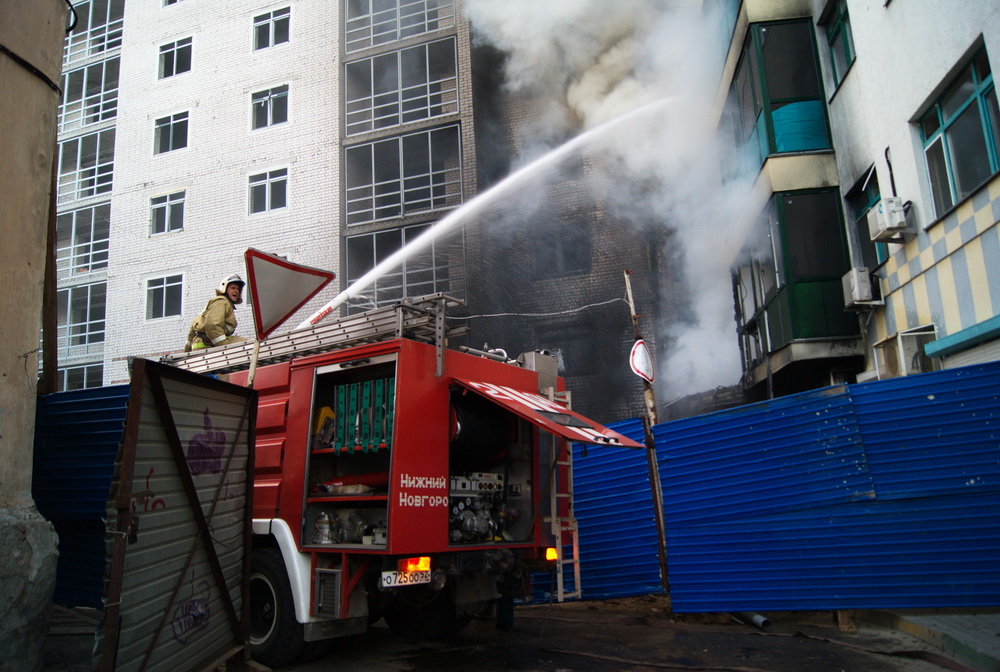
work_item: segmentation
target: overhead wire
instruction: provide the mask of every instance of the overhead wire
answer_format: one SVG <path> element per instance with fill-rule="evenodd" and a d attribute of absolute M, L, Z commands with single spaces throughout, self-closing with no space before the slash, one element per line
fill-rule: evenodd
<path fill-rule="evenodd" d="M 589 304 L 575 308 L 560 311 L 536 313 L 520 312 L 511 312 L 462 316 L 447 316 L 446 319 L 453 320 L 468 320 L 480 318 L 511 317 L 551 317 L 577 313 L 588 309 L 611 304 L 617 302 L 627 303 L 626 299 L 620 297 L 613 299 Z"/>

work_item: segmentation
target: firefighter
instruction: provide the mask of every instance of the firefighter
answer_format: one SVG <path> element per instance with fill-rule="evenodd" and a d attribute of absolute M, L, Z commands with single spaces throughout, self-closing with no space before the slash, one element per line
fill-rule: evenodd
<path fill-rule="evenodd" d="M 224 278 L 215 292 L 215 297 L 209 300 L 205 308 L 191 324 L 184 350 L 186 352 L 246 341 L 246 339 L 234 335 L 237 324 L 234 307 L 242 302 L 242 295 L 245 284 L 239 275 L 233 274 Z"/>

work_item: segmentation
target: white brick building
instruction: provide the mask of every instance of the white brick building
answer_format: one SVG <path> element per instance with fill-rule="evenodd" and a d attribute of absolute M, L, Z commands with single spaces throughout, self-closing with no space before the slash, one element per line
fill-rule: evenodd
<path fill-rule="evenodd" d="M 370 1 L 268 0 L 85 0 L 75 3 L 77 26 L 66 42 L 59 179 L 59 358 L 62 389 L 127 381 L 127 358 L 181 349 L 189 325 L 225 275 L 244 272 L 243 252 L 250 247 L 282 255 L 295 262 L 338 272 L 337 284 L 312 303 L 330 298 L 349 276 L 357 277 L 393 249 L 405 232 L 432 221 L 475 191 L 468 31 L 449 0 L 409 0 L 373 6 Z M 240 306 L 238 335 L 253 338 L 250 307 Z M 366 163 L 394 153 L 400 159 L 388 173 Z M 353 166 L 347 188 L 343 157 Z M 348 265 L 345 246 L 354 250 Z"/>

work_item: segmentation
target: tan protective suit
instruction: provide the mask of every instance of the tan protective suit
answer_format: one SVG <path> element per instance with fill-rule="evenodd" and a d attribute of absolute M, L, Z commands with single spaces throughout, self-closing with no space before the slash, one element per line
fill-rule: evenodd
<path fill-rule="evenodd" d="M 205 308 L 195 319 L 192 323 L 188 334 L 185 352 L 211 347 L 231 344 L 245 341 L 246 339 L 233 335 L 237 326 L 237 322 L 233 305 L 224 292 L 217 289 L 215 297 L 209 300 Z"/>

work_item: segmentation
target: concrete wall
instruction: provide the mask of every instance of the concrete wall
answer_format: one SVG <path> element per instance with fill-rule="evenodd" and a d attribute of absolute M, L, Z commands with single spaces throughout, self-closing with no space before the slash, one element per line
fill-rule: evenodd
<path fill-rule="evenodd" d="M 6 668 L 32 671 L 41 667 L 41 645 L 49 620 L 55 576 L 56 539 L 52 526 L 38 514 L 30 495 L 33 438 L 46 241 L 57 109 L 59 94 L 48 84 L 59 80 L 62 41 L 66 8 L 62 0 L 8 0 L 0 5 L 0 42 L 6 50 L 0 54 L 0 155 L 5 158 L 0 164 L 0 235 L 0 318 L 4 324 L 0 348 L 0 549 L 0 585 L 5 586 L 0 602 L 0 660 Z"/>
<path fill-rule="evenodd" d="M 926 228 L 935 218 L 918 129 L 913 121 L 949 82 L 975 48 L 985 44 L 994 74 L 1000 71 L 1000 6 L 989 0 L 978 0 L 950 4 L 943 16 L 941 3 L 930 0 L 895 1 L 886 6 L 884 0 L 850 0 L 848 4 L 857 58 L 836 90 L 830 78 L 829 58 L 822 29 L 818 34 L 820 57 L 824 67 L 831 125 L 840 171 L 840 182 L 847 188 L 857 182 L 874 162 L 883 195 L 889 195 L 890 176 L 884 153 L 888 147 L 898 197 L 914 202 L 912 216 L 917 227 Z M 813 0 L 814 16 L 818 18 L 826 0 Z"/>
<path fill-rule="evenodd" d="M 837 89 L 833 85 L 823 29 L 818 30 L 819 53 L 824 65 L 830 117 L 841 185 L 845 193 L 874 167 L 882 197 L 895 195 L 912 204 L 907 217 L 909 229 L 898 244 L 888 244 L 889 257 L 877 273 L 886 306 L 865 317 L 868 347 L 911 328 L 933 325 L 938 339 L 994 322 L 1000 313 L 1000 227 L 997 223 L 1000 210 L 1000 180 L 996 177 L 946 213 L 935 213 L 917 119 L 944 90 L 973 53 L 985 45 L 994 77 L 1000 69 L 1000 5 L 987 0 L 953 3 L 944 15 L 940 4 L 931 0 L 911 0 L 886 3 L 882 0 L 848 0 L 856 59 Z M 827 0 L 812 0 L 814 16 L 818 18 Z M 986 348 L 980 357 L 962 362 L 989 361 L 993 350 Z M 860 254 L 854 253 L 854 264 L 861 265 Z"/>

